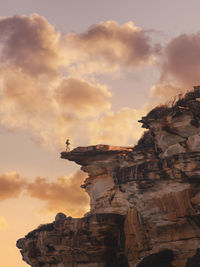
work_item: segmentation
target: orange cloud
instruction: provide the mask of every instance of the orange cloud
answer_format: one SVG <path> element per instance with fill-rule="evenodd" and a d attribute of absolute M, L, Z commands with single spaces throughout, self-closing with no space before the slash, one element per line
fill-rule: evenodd
<path fill-rule="evenodd" d="M 14 172 L 0 174 L 0 202 L 12 198 L 17 198 L 22 193 L 26 193 L 31 197 L 36 198 L 40 200 L 45 202 L 46 204 L 43 210 L 47 210 L 55 213 L 61 211 L 66 213 L 71 216 L 78 216 L 82 215 L 88 211 L 89 207 L 89 198 L 83 189 L 80 188 L 87 175 L 81 171 L 77 171 L 77 172 L 71 175 L 58 177 L 55 181 L 50 181 L 46 178 L 42 178 L 38 177 L 32 182 L 28 182 L 28 180 L 23 178 L 18 174 Z M 5 221 L 0 215 L 0 229 L 6 225 Z"/>
<path fill-rule="evenodd" d="M 87 195 L 84 191 L 80 186 L 85 178 L 86 178 L 86 174 L 80 171 L 79 171 L 74 174 L 68 177 L 64 176 L 57 178 L 57 180 L 53 182 L 49 182 L 46 178 L 42 178 L 38 177 L 33 183 L 28 184 L 27 189 L 27 193 L 32 197 L 37 198 L 46 202 L 45 209 L 56 212 L 61 211 L 66 213 L 71 216 L 79 216 L 84 214 L 89 208 L 89 199 Z"/>
<path fill-rule="evenodd" d="M 95 121 L 91 122 L 90 126 L 91 136 L 91 144 L 99 143 L 103 143 L 117 145 L 133 145 L 141 135 L 143 130 L 138 122 L 144 112 L 141 110 L 137 110 L 128 108 L 124 108 L 117 112 L 110 112 L 100 119 Z"/>
<path fill-rule="evenodd" d="M 79 135 L 82 131 L 86 132 L 88 123 L 91 118 L 97 116 L 101 113 L 107 111 L 110 107 L 110 99 L 111 95 L 105 86 L 97 84 L 93 84 L 77 78 L 65 78 L 61 79 L 60 83 L 48 90 L 35 79 L 26 74 L 15 71 L 7 70 L 7 71 L 4 77 L 2 97 L 0 103 L 0 122 L 8 127 L 12 129 L 20 128 L 29 131 L 35 138 L 39 138 L 43 144 L 50 146 L 52 145 L 60 148 L 63 147 L 66 137 L 70 137 L 73 143 L 77 142 L 81 135 Z M 73 130 L 76 126 L 76 131 Z"/>
<path fill-rule="evenodd" d="M 156 104 L 161 103 L 170 104 L 182 94 L 184 93 L 184 87 L 174 82 L 172 82 L 164 81 L 164 80 L 159 82 L 151 88 L 151 97 L 152 95 L 151 103 L 148 104 L 148 109 L 150 112 L 150 109 L 154 108 Z"/>
<path fill-rule="evenodd" d="M 19 196 L 20 194 L 24 189 L 26 182 L 25 184 L 25 180 L 20 177 L 20 175 L 14 172 L 9 172 L 11 173 L 0 174 L 0 201 L 3 201 L 10 198 L 15 198 Z"/>
<path fill-rule="evenodd" d="M 89 58 L 92 61 L 105 61 L 113 67 L 115 65 L 121 65 L 125 67 L 139 67 L 145 64 L 151 64 L 155 59 L 154 54 L 157 53 L 158 46 L 154 47 L 152 46 L 151 41 L 146 32 L 140 28 L 135 26 L 132 21 L 120 26 L 117 22 L 113 21 L 107 21 L 91 27 L 85 32 L 81 34 L 71 33 L 64 37 L 64 42 L 67 47 L 74 47 L 76 50 L 81 52 L 82 56 Z"/>
<path fill-rule="evenodd" d="M 8 226 L 6 221 L 4 217 L 2 216 L 0 216 L 0 231 L 3 229 L 7 228 L 7 226 Z"/>
<path fill-rule="evenodd" d="M 109 98 L 111 97 L 111 93 L 103 86 L 97 84 L 96 86 L 83 80 L 72 78 L 67 78 L 62 80 L 62 82 L 56 90 L 55 93 L 55 98 L 59 104 L 64 110 L 71 109 L 76 113 L 80 114 L 80 116 L 85 114 L 89 115 L 96 114 L 100 111 L 106 110 L 110 108 Z"/>

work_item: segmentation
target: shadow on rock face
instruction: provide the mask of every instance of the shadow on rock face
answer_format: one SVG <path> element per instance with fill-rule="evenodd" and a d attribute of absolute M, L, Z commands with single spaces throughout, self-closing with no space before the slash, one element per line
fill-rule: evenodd
<path fill-rule="evenodd" d="M 170 263 L 173 259 L 174 255 L 173 256 L 173 251 L 169 250 L 164 250 L 157 253 L 152 254 L 144 258 L 137 266 L 138 267 L 172 267 L 174 266 Z"/>
<path fill-rule="evenodd" d="M 111 262 L 104 266 L 107 267 L 129 267 L 128 261 L 125 255 L 123 254 L 122 253 L 119 257 L 114 259 L 113 257 L 113 260 Z"/>
<path fill-rule="evenodd" d="M 198 248 L 196 254 L 192 257 L 187 260 L 186 267 L 200 267 L 200 248 Z"/>

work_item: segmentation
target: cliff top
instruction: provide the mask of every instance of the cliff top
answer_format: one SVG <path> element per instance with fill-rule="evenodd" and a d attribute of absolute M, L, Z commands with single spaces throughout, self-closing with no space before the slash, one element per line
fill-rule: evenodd
<path fill-rule="evenodd" d="M 194 119 L 198 119 L 200 116 L 200 86 L 193 86 L 194 90 L 188 92 L 184 95 L 180 94 L 178 100 L 173 102 L 171 105 L 160 105 L 151 110 L 146 116 L 142 117 L 142 119 L 138 121 L 141 122 L 143 128 L 149 128 L 149 123 L 156 120 L 165 120 L 167 116 L 177 117 L 183 114 L 184 113 L 192 113 L 194 118 Z"/>

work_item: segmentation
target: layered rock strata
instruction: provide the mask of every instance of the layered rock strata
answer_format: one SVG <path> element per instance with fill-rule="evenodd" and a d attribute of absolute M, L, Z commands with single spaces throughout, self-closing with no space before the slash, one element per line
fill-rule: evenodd
<path fill-rule="evenodd" d="M 194 263 L 199 259 L 200 237 L 200 87 L 194 87 L 194 91 L 189 92 L 170 107 L 164 106 L 156 107 L 140 121 L 147 130 L 135 147 L 116 147 L 105 145 L 100 145 L 84 147 L 79 147 L 69 152 L 61 152 L 61 158 L 73 161 L 82 166 L 82 170 L 88 173 L 88 177 L 82 186 L 90 197 L 90 211 L 83 218 L 75 219 L 68 217 L 62 217 L 49 225 L 45 225 L 31 232 L 24 238 L 18 240 L 17 245 L 20 249 L 24 260 L 33 267 L 70 267 L 74 266 L 109 267 L 125 266 L 136 267 L 157 267 L 168 266 L 181 267 L 186 266 L 195 267 Z"/>

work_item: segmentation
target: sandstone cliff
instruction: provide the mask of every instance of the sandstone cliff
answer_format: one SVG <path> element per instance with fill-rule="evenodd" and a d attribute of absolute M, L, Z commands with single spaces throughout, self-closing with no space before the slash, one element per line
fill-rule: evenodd
<path fill-rule="evenodd" d="M 200 122 L 200 87 L 194 87 L 194 91 L 189 92 L 170 107 L 164 106 L 157 107 L 141 119 L 142 127 L 148 129 L 135 147 L 116 147 L 105 145 L 100 145 L 76 148 L 70 152 L 61 152 L 61 158 L 73 161 L 82 166 L 82 170 L 88 173 L 88 177 L 82 186 L 89 195 L 91 209 L 83 218 L 75 219 L 59 214 L 53 223 L 41 226 L 37 229 L 31 232 L 24 238 L 17 241 L 17 246 L 21 251 L 24 260 L 33 267 L 76 267 L 88 266 L 93 267 L 129 267 L 165 267 L 169 266 L 180 267 L 195 267 L 200 266 Z"/>

